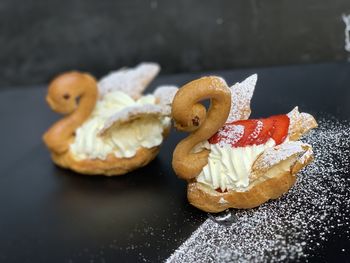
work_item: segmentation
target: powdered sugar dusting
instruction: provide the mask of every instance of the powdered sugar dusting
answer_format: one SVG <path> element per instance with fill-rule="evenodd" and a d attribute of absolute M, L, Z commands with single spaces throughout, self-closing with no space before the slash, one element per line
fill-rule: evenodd
<path fill-rule="evenodd" d="M 303 154 L 306 152 L 308 148 L 311 148 L 311 146 L 302 142 L 298 141 L 287 141 L 289 142 L 284 142 L 284 143 L 274 147 L 266 149 L 262 154 L 256 161 L 254 165 L 255 169 L 262 170 L 267 169 L 296 154 Z"/>
<path fill-rule="evenodd" d="M 306 142 L 313 145 L 315 153 L 315 161 L 298 174 L 298 179 L 296 184 L 289 192 L 279 199 L 266 203 L 258 208 L 249 210 L 233 210 L 238 218 L 232 225 L 227 227 L 216 223 L 209 219 L 204 222 L 183 245 L 179 247 L 166 262 L 267 262 L 296 261 L 314 255 L 316 248 L 319 252 L 326 244 L 327 240 L 334 236 L 336 229 L 342 227 L 342 234 L 349 238 L 350 206 L 350 126 L 349 122 L 341 122 L 330 118 L 321 120 L 319 128 L 310 132 L 305 138 Z M 339 254 L 347 248 L 339 247 Z"/>
<path fill-rule="evenodd" d="M 288 132 L 289 136 L 296 140 L 303 134 L 307 133 L 310 130 L 316 127 L 317 127 L 317 123 L 313 116 L 307 113 L 301 112 L 300 113 L 298 107 L 295 107 L 292 111 L 287 114 L 290 120 L 290 123 Z"/>
<path fill-rule="evenodd" d="M 222 147 L 225 145 L 232 145 L 236 143 L 241 139 L 244 134 L 244 126 L 240 125 L 226 125 L 218 131 L 218 135 L 221 139 L 220 140 L 217 144 L 221 147 Z"/>
<path fill-rule="evenodd" d="M 163 86 L 156 87 L 158 88 L 153 93 L 156 98 L 158 103 L 164 108 L 164 114 L 169 115 L 171 114 L 171 105 L 176 94 L 178 90 L 179 89 L 175 86 L 167 86 L 163 85 Z"/>
<path fill-rule="evenodd" d="M 130 106 L 119 111 L 106 120 L 104 127 L 101 129 L 100 134 L 102 134 L 106 132 L 109 128 L 118 123 L 126 122 L 139 117 L 144 116 L 155 116 L 159 117 L 164 116 L 164 109 L 165 108 L 160 105 L 146 104 L 142 105 Z"/>
<path fill-rule="evenodd" d="M 255 87 L 257 80 L 257 74 L 254 74 L 249 77 L 240 83 L 237 83 L 230 87 L 231 91 L 231 108 L 230 113 L 226 122 L 230 123 L 231 122 L 239 120 L 244 120 L 249 118 L 251 111 L 250 107 L 250 103 Z"/>
<path fill-rule="evenodd" d="M 310 158 L 313 154 L 313 149 L 310 147 L 299 159 L 298 161 L 302 164 L 305 164 L 309 159 L 310 161 Z"/>
<path fill-rule="evenodd" d="M 294 107 L 292 111 L 291 111 L 286 115 L 289 117 L 290 121 L 290 126 L 295 126 L 295 124 L 299 119 L 300 114 L 298 106 L 297 106 L 295 107 Z"/>
<path fill-rule="evenodd" d="M 169 85 L 165 85 L 157 87 L 153 94 L 159 101 L 159 104 L 166 105 L 171 105 L 174 97 L 178 90 L 179 89 L 175 86 Z"/>
<path fill-rule="evenodd" d="M 223 85 L 227 85 L 225 80 L 221 77 L 217 76 L 214 77 L 216 78 L 212 78 L 211 85 L 209 88 L 210 89 L 216 89 L 214 88 L 219 87 Z"/>
<path fill-rule="evenodd" d="M 257 123 L 257 124 L 254 130 L 249 136 L 250 139 L 254 139 L 258 138 L 259 135 L 262 130 L 264 125 L 262 121 L 258 120 Z"/>
<path fill-rule="evenodd" d="M 118 90 L 123 92 L 129 95 L 133 98 L 139 98 L 147 86 L 156 76 L 160 70 L 160 66 L 155 63 L 142 63 L 134 68 L 123 68 L 119 70 L 110 73 L 101 79 L 98 83 L 99 94 L 103 97 L 107 93 Z"/>

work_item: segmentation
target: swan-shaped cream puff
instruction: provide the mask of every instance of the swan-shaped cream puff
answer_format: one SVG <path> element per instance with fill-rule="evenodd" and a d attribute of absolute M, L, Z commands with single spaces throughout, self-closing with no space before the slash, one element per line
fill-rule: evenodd
<path fill-rule="evenodd" d="M 72 169 L 77 172 L 85 174 L 121 175 L 140 167 L 147 165 L 157 154 L 164 138 L 168 133 L 171 123 L 170 119 L 171 103 L 177 88 L 172 86 L 165 86 L 157 88 L 153 94 L 142 96 L 142 92 L 159 72 L 159 65 L 152 63 L 143 63 L 132 69 L 122 69 L 108 75 L 97 82 L 95 78 L 88 74 L 77 72 L 70 72 L 60 75 L 51 82 L 48 89 L 47 102 L 53 110 L 67 116 L 56 123 L 44 134 L 43 139 L 51 153 L 52 160 L 59 166 Z"/>
<path fill-rule="evenodd" d="M 176 129 L 191 132 L 191 134 L 177 145 L 173 154 L 173 169 L 179 177 L 188 181 L 188 199 L 191 204 L 200 209 L 209 212 L 219 212 L 229 208 L 252 208 L 260 205 L 270 199 L 276 199 L 291 188 L 296 180 L 296 173 L 313 160 L 312 146 L 297 140 L 304 134 L 317 126 L 315 119 L 309 114 L 299 112 L 297 107 L 287 114 L 274 116 L 264 119 L 248 120 L 251 112 L 250 103 L 257 79 L 257 74 L 251 76 L 241 83 L 237 83 L 229 88 L 223 79 L 215 76 L 205 77 L 193 81 L 181 87 L 175 96 L 172 106 L 172 114 Z M 205 99 L 210 99 L 211 104 L 207 112 L 204 106 L 199 102 Z"/>

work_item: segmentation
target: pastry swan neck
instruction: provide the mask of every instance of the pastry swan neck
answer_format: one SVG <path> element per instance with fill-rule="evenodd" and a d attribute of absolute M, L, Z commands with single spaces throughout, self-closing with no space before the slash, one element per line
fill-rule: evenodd
<path fill-rule="evenodd" d="M 192 150 L 197 144 L 208 139 L 220 129 L 225 123 L 229 114 L 231 105 L 231 93 L 225 81 L 218 77 L 204 77 L 191 82 L 182 87 L 175 96 L 172 106 L 172 116 L 175 122 L 175 126 L 180 130 L 192 132 L 189 136 L 180 142 L 176 147 L 173 154 L 173 160 L 172 164 L 175 172 L 179 177 L 189 180 L 197 176 L 208 162 L 208 155 L 209 153 L 206 149 L 194 154 Z M 206 99 L 210 99 L 210 106 L 207 113 L 204 106 L 198 102 Z"/>
<path fill-rule="evenodd" d="M 98 97 L 97 82 L 91 75 L 77 72 L 69 72 L 59 76 L 50 83 L 47 97 L 47 101 L 52 109 L 53 110 L 60 113 L 67 114 L 67 116 L 57 122 L 44 134 L 43 139 L 48 148 L 53 152 L 57 154 L 62 154 L 69 150 L 69 145 L 74 138 L 76 129 L 84 123 L 86 119 L 90 116 L 95 106 Z"/>

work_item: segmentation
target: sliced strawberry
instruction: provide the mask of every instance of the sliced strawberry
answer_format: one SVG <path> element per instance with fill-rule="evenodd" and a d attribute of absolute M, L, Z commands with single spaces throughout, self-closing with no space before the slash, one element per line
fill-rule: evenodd
<path fill-rule="evenodd" d="M 288 132 L 290 121 L 289 117 L 286 115 L 276 115 L 271 117 L 268 119 L 272 119 L 274 124 L 273 123 L 274 128 L 271 136 L 275 141 L 276 145 L 278 145 L 282 143 L 286 138 L 288 134 Z"/>
<path fill-rule="evenodd" d="M 287 136 L 290 121 L 288 115 L 277 115 L 264 119 L 260 119 L 242 120 L 228 123 L 209 139 L 209 143 L 214 144 L 218 143 L 223 144 L 228 144 L 234 147 L 243 147 L 253 145 L 257 145 L 266 143 L 270 138 L 274 139 L 277 145 L 282 143 Z"/>
<path fill-rule="evenodd" d="M 274 123 L 273 119 L 269 118 L 265 119 L 261 119 L 259 120 L 263 122 L 263 127 L 258 137 L 257 139 L 256 137 L 255 144 L 257 145 L 266 143 L 271 137 L 273 133 L 274 127 Z"/>
<path fill-rule="evenodd" d="M 215 134 L 209 139 L 209 143 L 212 144 L 217 144 L 217 143 L 233 145 L 238 141 L 240 140 L 244 133 L 244 126 L 239 125 L 227 124 L 223 127 Z"/>
<path fill-rule="evenodd" d="M 241 139 L 236 142 L 236 143 L 230 145 L 233 147 L 243 147 L 245 146 L 254 144 L 254 137 L 257 137 L 259 134 L 260 125 L 259 124 L 259 120 L 252 119 L 254 120 L 244 120 L 233 122 L 232 125 L 240 125 L 244 127 L 244 133 Z"/>

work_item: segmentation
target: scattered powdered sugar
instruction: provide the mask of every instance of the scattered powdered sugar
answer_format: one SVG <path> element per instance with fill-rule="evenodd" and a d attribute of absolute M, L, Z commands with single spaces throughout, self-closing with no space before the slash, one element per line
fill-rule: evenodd
<path fill-rule="evenodd" d="M 330 118 L 319 121 L 319 128 L 312 131 L 303 139 L 314 147 L 315 161 L 298 174 L 297 184 L 286 194 L 280 198 L 264 204 L 257 208 L 248 210 L 229 210 L 237 216 L 231 225 L 220 224 L 209 218 L 194 232 L 190 238 L 181 245 L 166 262 L 267 262 L 296 261 L 313 255 L 327 246 L 326 242 L 341 229 L 342 234 L 349 238 L 350 194 L 350 126 L 349 122 L 340 122 Z M 339 247 L 339 251 L 346 251 L 344 247 Z"/>
<path fill-rule="evenodd" d="M 244 134 L 244 126 L 240 125 L 226 125 L 218 131 L 217 135 L 221 138 L 219 142 L 218 143 L 219 146 L 222 147 L 226 145 L 232 145 L 236 143 L 241 139 Z"/>
<path fill-rule="evenodd" d="M 251 111 L 250 107 L 250 103 L 255 87 L 257 80 L 257 74 L 253 74 L 240 83 L 237 83 L 230 87 L 231 93 L 231 106 L 230 113 L 226 122 L 228 123 L 239 120 L 244 120 L 249 118 Z"/>

